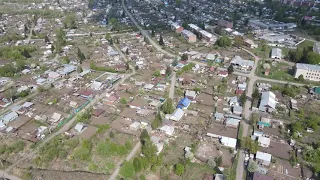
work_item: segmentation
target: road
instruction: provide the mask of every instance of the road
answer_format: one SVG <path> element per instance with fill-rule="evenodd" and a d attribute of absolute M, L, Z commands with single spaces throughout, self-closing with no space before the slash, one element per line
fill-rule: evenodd
<path fill-rule="evenodd" d="M 139 141 L 132 150 L 126 158 L 125 161 L 130 161 L 134 156 L 139 149 L 140 149 L 141 145 L 140 141 Z M 121 167 L 123 163 L 124 162 L 119 162 L 117 165 L 117 167 L 115 171 L 114 171 L 109 179 L 109 180 L 113 180 L 116 179 L 116 178 L 119 173 Z"/>
<path fill-rule="evenodd" d="M 0 178 L 5 178 L 11 180 L 22 180 L 18 177 L 13 175 L 11 175 L 1 170 L 0 171 Z"/>
<path fill-rule="evenodd" d="M 169 93 L 169 98 L 174 99 L 175 88 L 176 78 L 176 72 L 173 72 L 171 77 L 171 81 Z"/>

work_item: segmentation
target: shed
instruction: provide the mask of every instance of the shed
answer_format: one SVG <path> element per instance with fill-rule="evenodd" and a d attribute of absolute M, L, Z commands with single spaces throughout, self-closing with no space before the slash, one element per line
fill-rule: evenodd
<path fill-rule="evenodd" d="M 270 138 L 264 137 L 265 136 L 261 136 L 259 137 L 258 138 L 258 144 L 263 147 L 267 147 L 265 148 L 269 147 L 270 143 Z"/>
<path fill-rule="evenodd" d="M 184 111 L 182 109 L 178 108 L 172 113 L 171 117 L 170 115 L 170 120 L 177 121 L 178 121 L 183 117 L 184 113 Z"/>
<path fill-rule="evenodd" d="M 80 133 L 85 130 L 86 127 L 85 126 L 83 123 L 77 123 L 75 127 L 76 128 L 74 129 Z"/>
<path fill-rule="evenodd" d="M 236 148 L 237 140 L 237 139 L 226 137 L 222 136 L 220 139 L 221 144 L 228 147 L 236 149 L 234 148 Z"/>

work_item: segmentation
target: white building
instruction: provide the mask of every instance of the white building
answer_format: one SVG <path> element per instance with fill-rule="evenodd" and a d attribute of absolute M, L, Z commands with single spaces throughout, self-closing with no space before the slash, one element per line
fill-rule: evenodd
<path fill-rule="evenodd" d="M 259 136 L 258 139 L 258 143 L 261 147 L 265 147 L 266 148 L 270 146 L 270 138 L 268 138 L 263 136 Z"/>
<path fill-rule="evenodd" d="M 239 56 L 234 56 L 236 57 L 233 57 L 230 63 L 234 66 L 238 67 L 238 69 L 245 70 L 251 69 L 254 65 L 254 61 L 249 60 L 245 60 L 243 59 Z"/>
<path fill-rule="evenodd" d="M 265 166 L 269 166 L 271 163 L 271 158 L 272 158 L 271 154 L 258 151 L 257 151 L 256 155 L 256 159 L 258 162 L 259 163 Z"/>
<path fill-rule="evenodd" d="M 319 54 L 320 54 L 320 43 L 319 42 L 315 42 L 317 43 L 314 43 L 313 50 L 315 52 Z"/>
<path fill-rule="evenodd" d="M 271 112 L 275 110 L 277 101 L 276 97 L 274 93 L 270 91 L 265 91 L 267 92 L 263 92 L 261 96 L 261 102 L 260 100 L 259 110 L 263 112 Z"/>
<path fill-rule="evenodd" d="M 319 65 L 315 65 L 300 63 L 296 63 L 295 74 L 295 78 L 298 78 L 301 74 L 304 78 L 305 79 L 315 81 L 320 81 L 320 67 Z"/>
<path fill-rule="evenodd" d="M 228 147 L 235 149 L 236 149 L 237 139 L 233 138 L 226 137 L 222 136 L 220 139 L 221 144 Z"/>
<path fill-rule="evenodd" d="M 271 54 L 271 58 L 274 59 L 281 59 L 282 57 L 282 49 L 278 48 L 272 48 Z"/>

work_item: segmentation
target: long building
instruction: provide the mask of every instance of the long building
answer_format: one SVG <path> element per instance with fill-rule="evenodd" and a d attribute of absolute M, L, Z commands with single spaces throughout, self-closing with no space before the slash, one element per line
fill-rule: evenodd
<path fill-rule="evenodd" d="M 187 30 L 183 30 L 182 32 L 181 30 L 181 34 L 184 38 L 186 40 L 190 43 L 192 43 L 196 42 L 197 38 L 195 34 Z"/>
<path fill-rule="evenodd" d="M 193 24 L 188 24 L 188 25 L 192 31 L 197 32 L 201 34 L 202 39 L 206 41 L 215 43 L 217 41 L 217 37 L 211 33 L 208 32 Z"/>
<path fill-rule="evenodd" d="M 301 74 L 304 78 L 305 79 L 313 81 L 320 81 L 320 67 L 319 65 L 315 65 L 300 63 L 296 63 L 295 74 L 295 78 L 298 78 Z"/>

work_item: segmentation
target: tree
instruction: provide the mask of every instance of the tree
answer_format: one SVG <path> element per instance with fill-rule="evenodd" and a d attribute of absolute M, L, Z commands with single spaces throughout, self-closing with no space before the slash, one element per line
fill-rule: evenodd
<path fill-rule="evenodd" d="M 261 99 L 260 98 L 260 93 L 258 89 L 256 88 L 255 88 L 253 93 L 252 96 L 253 101 Z"/>
<path fill-rule="evenodd" d="M 173 102 L 171 98 L 168 98 L 163 104 L 161 107 L 161 110 L 166 114 L 172 114 L 174 110 Z"/>
<path fill-rule="evenodd" d="M 129 55 L 129 48 L 127 48 L 126 51 L 126 55 Z"/>
<path fill-rule="evenodd" d="M 83 64 L 81 63 L 85 60 L 85 56 L 82 52 L 78 46 L 77 55 L 79 59 L 80 64 Z"/>
<path fill-rule="evenodd" d="M 143 167 L 142 166 L 140 158 L 136 158 L 138 157 L 134 158 L 133 163 L 134 168 L 136 172 L 137 172 L 141 171 Z"/>
<path fill-rule="evenodd" d="M 72 29 L 76 29 L 77 27 L 76 20 L 76 16 L 74 14 L 71 14 L 67 15 L 63 23 L 65 28 L 68 29 L 68 28 Z"/>
<path fill-rule="evenodd" d="M 166 71 L 167 72 L 165 72 L 167 77 L 171 76 L 172 72 L 172 70 L 170 66 L 167 66 Z"/>
<path fill-rule="evenodd" d="M 66 35 L 63 29 L 61 28 L 60 28 L 56 30 L 56 40 L 55 44 L 56 48 L 56 50 L 59 54 L 62 50 L 62 48 L 66 43 Z"/>
<path fill-rule="evenodd" d="M 247 97 L 245 93 L 241 94 L 241 95 L 239 99 L 240 102 L 243 107 L 247 99 Z"/>
<path fill-rule="evenodd" d="M 175 57 L 172 63 L 173 68 L 174 67 L 178 65 L 178 61 L 177 57 Z"/>
<path fill-rule="evenodd" d="M 224 36 L 220 37 L 217 41 L 216 44 L 221 47 L 226 47 L 231 45 L 231 39 L 230 38 L 226 36 Z"/>
<path fill-rule="evenodd" d="M 298 81 L 300 82 L 304 82 L 305 80 L 303 75 L 302 74 L 298 76 Z"/>
<path fill-rule="evenodd" d="M 149 139 L 150 139 L 150 137 L 146 129 L 143 129 L 143 130 L 140 135 L 140 141 L 143 142 Z"/>
<path fill-rule="evenodd" d="M 239 48 L 239 47 L 243 45 L 243 38 L 239 36 L 236 36 L 234 40 L 234 45 Z"/>
<path fill-rule="evenodd" d="M 258 165 L 254 160 L 250 159 L 248 165 L 247 170 L 252 173 L 256 172 L 258 169 Z"/>
<path fill-rule="evenodd" d="M 121 104 L 127 104 L 127 102 L 125 98 L 121 98 L 120 101 Z"/>
<path fill-rule="evenodd" d="M 160 112 L 158 112 L 154 120 L 151 124 L 151 126 L 153 130 L 158 128 L 161 124 L 162 122 L 162 118 Z"/>
<path fill-rule="evenodd" d="M 62 59 L 62 63 L 65 64 L 69 64 L 70 62 L 70 58 L 69 60 L 68 56 L 64 56 Z"/>
<path fill-rule="evenodd" d="M 50 41 L 47 35 L 46 35 L 44 39 L 45 43 L 50 43 Z"/>
<path fill-rule="evenodd" d="M 82 73 L 83 71 L 83 70 L 81 66 L 77 66 L 77 71 L 78 73 Z"/>
<path fill-rule="evenodd" d="M 116 18 L 111 18 L 109 21 L 110 24 L 114 26 L 115 25 L 119 22 L 118 21 Z"/>
<path fill-rule="evenodd" d="M 270 70 L 270 68 L 271 68 L 269 63 L 264 63 L 263 65 L 263 69 L 266 70 Z"/>
<path fill-rule="evenodd" d="M 135 67 L 135 70 L 139 70 L 139 66 L 137 64 Z"/>
<path fill-rule="evenodd" d="M 221 166 L 222 162 L 222 156 L 217 156 L 219 157 L 215 157 L 214 160 L 216 164 L 216 166 Z"/>
<path fill-rule="evenodd" d="M 234 71 L 233 65 L 231 65 L 227 68 L 228 74 L 232 74 Z"/>
<path fill-rule="evenodd" d="M 127 161 L 122 164 L 124 165 L 122 165 L 120 170 L 120 174 L 123 178 L 128 179 L 132 178 L 135 174 L 135 169 L 132 163 Z"/>
<path fill-rule="evenodd" d="M 53 53 L 55 49 L 55 47 L 52 43 L 51 48 L 51 52 Z"/>
<path fill-rule="evenodd" d="M 183 54 L 181 57 L 182 62 L 183 61 L 187 61 L 188 59 L 188 55 L 187 54 Z"/>
<path fill-rule="evenodd" d="M 216 163 L 214 158 L 210 158 L 209 160 L 208 158 L 207 164 L 209 167 L 214 168 L 216 167 Z"/>
<path fill-rule="evenodd" d="M 159 45 L 164 46 L 165 45 L 164 42 L 162 35 L 160 33 Z"/>
<path fill-rule="evenodd" d="M 160 70 L 156 70 L 153 74 L 153 76 L 158 77 L 162 76 L 161 75 Z"/>
<path fill-rule="evenodd" d="M 106 40 L 110 40 L 111 39 L 111 35 L 108 33 L 106 33 L 105 38 Z"/>
<path fill-rule="evenodd" d="M 248 150 L 250 154 L 255 154 L 257 152 L 258 148 L 258 142 L 254 140 L 250 140 L 252 139 L 250 137 L 246 137 L 244 140 L 244 147 Z"/>
<path fill-rule="evenodd" d="M 156 160 L 157 148 L 150 139 L 147 139 L 144 141 L 143 142 L 141 150 L 142 154 L 148 159 L 149 159 L 152 164 L 155 163 Z"/>
<path fill-rule="evenodd" d="M 179 163 L 175 165 L 174 171 L 176 175 L 181 176 L 184 172 L 184 166 L 181 164 Z"/>
<path fill-rule="evenodd" d="M 155 37 L 155 32 L 152 28 L 151 36 L 154 37 Z"/>

